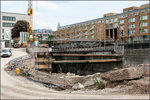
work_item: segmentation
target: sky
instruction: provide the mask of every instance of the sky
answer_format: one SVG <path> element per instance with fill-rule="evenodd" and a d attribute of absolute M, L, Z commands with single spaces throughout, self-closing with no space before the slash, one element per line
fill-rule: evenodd
<path fill-rule="evenodd" d="M 149 1 L 148 0 L 146 1 L 38 1 L 34 0 L 33 3 L 33 29 L 43 29 L 41 28 L 56 30 L 59 21 L 60 23 L 60 25 L 63 26 L 76 23 L 94 19 L 103 17 L 103 14 L 110 13 L 110 12 L 115 13 L 122 13 L 124 8 L 130 7 L 133 6 L 139 6 L 143 4 L 149 3 Z M 23 1 L 2 1 L 1 4 L 1 11 L 4 12 L 25 13 L 24 14 L 28 13 L 27 12 L 28 4 L 27 0 Z"/>

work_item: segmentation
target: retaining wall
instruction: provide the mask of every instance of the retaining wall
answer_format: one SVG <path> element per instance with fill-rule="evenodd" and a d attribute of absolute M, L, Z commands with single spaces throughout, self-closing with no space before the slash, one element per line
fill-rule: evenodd
<path fill-rule="evenodd" d="M 125 49 L 124 52 L 124 66 L 127 65 L 136 66 L 140 64 L 150 64 L 150 48 L 146 49 Z"/>

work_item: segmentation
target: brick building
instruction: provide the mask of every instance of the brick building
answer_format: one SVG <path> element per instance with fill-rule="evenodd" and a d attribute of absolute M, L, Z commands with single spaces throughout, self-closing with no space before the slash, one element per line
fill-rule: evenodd
<path fill-rule="evenodd" d="M 83 22 L 69 25 L 63 26 L 59 26 L 59 27 L 56 32 L 55 30 L 53 33 L 55 35 L 56 39 L 79 39 L 100 40 L 105 40 L 103 39 L 110 40 L 116 40 L 125 41 L 132 40 L 130 41 L 137 40 L 144 40 L 149 39 L 150 35 L 150 30 L 149 26 L 150 20 L 150 11 L 149 4 L 145 4 L 138 7 L 131 7 L 123 9 L 123 13 L 111 13 L 103 14 L 105 15 L 101 18 L 99 18 Z"/>

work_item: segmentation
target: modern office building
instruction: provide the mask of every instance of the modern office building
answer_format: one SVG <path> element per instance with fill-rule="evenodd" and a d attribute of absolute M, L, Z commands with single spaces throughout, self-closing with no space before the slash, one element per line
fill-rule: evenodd
<path fill-rule="evenodd" d="M 1 28 L 0 26 L 1 31 L 0 29 L 1 39 L 1 43 L 3 41 L 7 42 L 11 40 L 12 39 L 11 36 L 11 30 L 16 22 L 19 20 L 24 20 L 28 21 L 28 15 L 26 14 L 15 13 L 5 12 L 0 12 L 1 16 L 0 23 L 1 21 Z"/>
<path fill-rule="evenodd" d="M 55 30 L 53 33 L 55 35 L 56 39 L 88 39 L 111 40 L 115 41 L 117 40 L 122 41 L 133 40 L 131 41 L 138 40 L 145 40 L 149 38 L 150 36 L 150 30 L 149 26 L 150 20 L 150 9 L 149 4 L 145 4 L 138 7 L 131 7 L 123 9 L 123 12 L 118 14 L 119 13 L 111 13 L 103 14 L 105 15 L 101 18 L 99 18 L 91 20 L 73 24 L 64 26 L 59 26 L 59 27 L 56 32 Z M 93 26 L 93 30 L 92 28 Z"/>
<path fill-rule="evenodd" d="M 39 40 L 46 40 L 48 37 L 48 35 L 52 35 L 52 30 L 50 29 L 37 29 L 33 30 L 33 36 L 35 36 L 39 38 Z"/>

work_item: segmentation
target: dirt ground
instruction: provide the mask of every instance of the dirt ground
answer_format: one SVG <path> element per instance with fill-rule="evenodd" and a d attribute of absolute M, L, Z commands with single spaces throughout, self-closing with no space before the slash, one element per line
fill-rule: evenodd
<path fill-rule="evenodd" d="M 107 91 L 107 96 L 106 93 L 106 89 L 105 91 L 101 90 L 92 90 L 84 89 L 76 91 L 64 90 L 66 91 L 57 91 L 53 89 L 44 87 L 40 84 L 36 83 L 34 83 L 28 80 L 24 77 L 18 76 L 9 75 L 8 73 L 4 71 L 4 67 L 5 68 L 7 63 L 12 59 L 17 57 L 22 56 L 27 54 L 23 48 L 18 48 L 20 49 L 12 49 L 12 57 L 6 58 L 1 58 L 1 99 L 149 99 L 149 95 L 148 94 L 144 95 L 125 95 L 117 93 L 117 95 L 115 94 L 111 94 L 108 95 L 108 91 L 114 91 L 114 93 L 115 93 L 116 89 L 118 89 L 120 88 L 118 87 L 117 87 L 113 90 L 112 90 L 108 88 Z M 126 89 L 126 87 L 123 88 Z"/>

